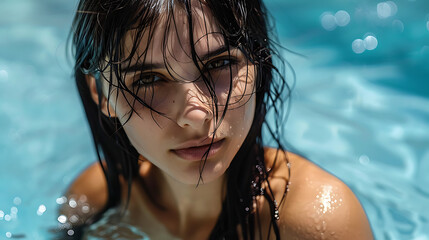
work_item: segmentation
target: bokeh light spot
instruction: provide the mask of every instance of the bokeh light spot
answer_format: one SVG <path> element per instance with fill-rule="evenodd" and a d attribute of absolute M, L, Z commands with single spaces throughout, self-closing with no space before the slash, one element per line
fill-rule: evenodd
<path fill-rule="evenodd" d="M 37 214 L 37 215 L 42 216 L 40 215 L 44 215 L 43 214 L 46 210 L 46 206 L 42 204 L 38 207 Z"/>
<path fill-rule="evenodd" d="M 392 12 L 390 5 L 385 2 L 382 2 L 377 4 L 377 13 L 378 17 L 382 19 L 390 17 Z"/>
<path fill-rule="evenodd" d="M 75 208 L 77 205 L 77 204 L 76 200 L 72 198 L 72 199 L 69 200 L 69 205 L 71 208 Z"/>
<path fill-rule="evenodd" d="M 70 229 L 70 230 L 67 231 L 67 233 L 69 236 L 73 236 L 74 235 L 74 231 Z"/>
<path fill-rule="evenodd" d="M 396 14 L 398 9 L 396 4 L 392 1 L 385 1 L 387 2 L 382 2 L 377 4 L 377 14 L 380 19 L 383 19 L 388 18 L 395 15 Z"/>
<path fill-rule="evenodd" d="M 350 16 L 348 12 L 343 10 L 339 10 L 335 15 L 336 24 L 339 26 L 343 27 L 349 24 L 350 20 Z"/>
<path fill-rule="evenodd" d="M 66 223 L 67 219 L 68 218 L 64 215 L 61 215 L 57 218 L 58 222 L 59 222 L 63 224 Z"/>
<path fill-rule="evenodd" d="M 12 207 L 11 210 L 11 214 L 17 214 L 18 213 L 18 209 L 16 207 Z"/>
<path fill-rule="evenodd" d="M 76 223 L 79 219 L 77 215 L 72 215 L 69 219 L 71 223 Z"/>
<path fill-rule="evenodd" d="M 398 8 L 396 4 L 392 1 L 386 1 L 386 2 L 389 6 L 391 10 L 391 16 L 397 15 L 396 14 L 398 10 Z"/>
<path fill-rule="evenodd" d="M 321 21 L 322 26 L 325 30 L 330 31 L 334 31 L 332 30 L 336 29 L 337 25 L 335 16 L 328 12 L 326 12 L 322 14 Z"/>
<path fill-rule="evenodd" d="M 377 38 L 373 37 L 375 36 L 370 35 L 366 37 L 365 36 L 364 42 L 363 40 L 365 49 L 369 50 L 373 50 L 378 46 L 378 42 Z"/>
<path fill-rule="evenodd" d="M 63 197 L 60 197 L 56 199 L 56 203 L 60 205 L 65 203 L 66 201 L 67 203 L 67 198 L 65 196 L 61 196 Z"/>
<path fill-rule="evenodd" d="M 82 207 L 82 212 L 85 213 L 89 213 L 90 209 L 89 206 L 85 205 Z"/>
<path fill-rule="evenodd" d="M 370 160 L 368 156 L 366 155 L 361 155 L 359 158 L 359 160 L 360 164 L 365 165 L 369 164 L 370 162 Z"/>
<path fill-rule="evenodd" d="M 364 41 L 361 39 L 355 39 L 352 43 L 352 49 L 356 54 L 360 54 L 364 52 L 365 50 Z"/>
<path fill-rule="evenodd" d="M 13 200 L 13 203 L 16 205 L 20 205 L 22 201 L 21 198 L 17 197 L 16 196 Z M 0 74 L 1 76 L 1 72 Z"/>
<path fill-rule="evenodd" d="M 403 32 L 404 30 L 404 25 L 402 21 L 396 19 L 396 21 L 395 19 L 392 23 L 392 27 L 393 25 L 394 29 L 398 30 L 399 32 Z"/>

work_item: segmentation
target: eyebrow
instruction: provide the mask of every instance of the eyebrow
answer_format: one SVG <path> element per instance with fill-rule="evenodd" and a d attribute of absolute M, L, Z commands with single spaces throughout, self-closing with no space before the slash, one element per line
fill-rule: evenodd
<path fill-rule="evenodd" d="M 139 72 L 137 71 L 143 72 L 149 70 L 165 68 L 165 64 L 163 63 L 138 63 L 136 64 L 124 67 L 121 67 L 121 70 L 129 73 L 130 72 Z M 208 60 L 229 50 L 227 46 L 223 45 L 223 46 L 208 52 L 201 56 L 197 59 L 203 62 Z M 230 49 L 229 49 L 230 52 L 232 50 Z"/>

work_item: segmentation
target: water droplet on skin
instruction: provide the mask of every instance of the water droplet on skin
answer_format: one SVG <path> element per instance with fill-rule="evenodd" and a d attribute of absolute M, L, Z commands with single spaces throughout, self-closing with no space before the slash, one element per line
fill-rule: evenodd
<path fill-rule="evenodd" d="M 327 225 L 326 221 L 322 221 L 322 231 L 325 232 L 326 230 Z"/>

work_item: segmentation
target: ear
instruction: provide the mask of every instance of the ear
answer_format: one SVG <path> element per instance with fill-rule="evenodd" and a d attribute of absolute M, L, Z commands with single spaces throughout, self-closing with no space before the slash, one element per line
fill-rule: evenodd
<path fill-rule="evenodd" d="M 97 89 L 96 80 L 94 76 L 90 74 L 86 74 L 85 77 L 86 80 L 90 91 L 91 96 L 94 102 L 98 105 L 99 105 L 99 95 Z M 101 103 L 100 109 L 103 114 L 109 117 L 109 113 L 110 113 L 110 117 L 116 117 L 116 114 L 111 104 L 108 104 L 107 98 L 102 93 L 101 99 Z"/>

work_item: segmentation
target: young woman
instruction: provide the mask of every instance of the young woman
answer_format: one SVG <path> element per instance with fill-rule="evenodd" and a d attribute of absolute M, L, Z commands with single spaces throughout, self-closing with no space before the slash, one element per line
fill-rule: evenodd
<path fill-rule="evenodd" d="M 105 226 L 127 224 L 155 239 L 373 239 L 365 213 L 351 190 L 340 181 L 303 158 L 283 150 L 280 133 L 283 104 L 291 90 L 273 63 L 273 56 L 278 56 L 268 35 L 267 14 L 264 5 L 258 0 L 80 0 L 71 33 L 75 54 L 75 78 L 92 132 L 100 163 L 92 165 L 70 186 L 67 196 L 75 202 L 62 208 L 64 233 L 73 238 L 99 237 L 106 228 L 100 223 L 111 209 L 116 209 L 120 216 Z M 117 227 L 112 230 L 117 238 L 132 238 L 131 229 Z M 264 147 L 261 131 L 263 127 L 275 142 L 275 148 Z M 266 114 L 271 114 L 276 121 L 272 123 L 266 121 Z M 75 199 L 80 199 L 86 209 L 76 205 Z"/>

